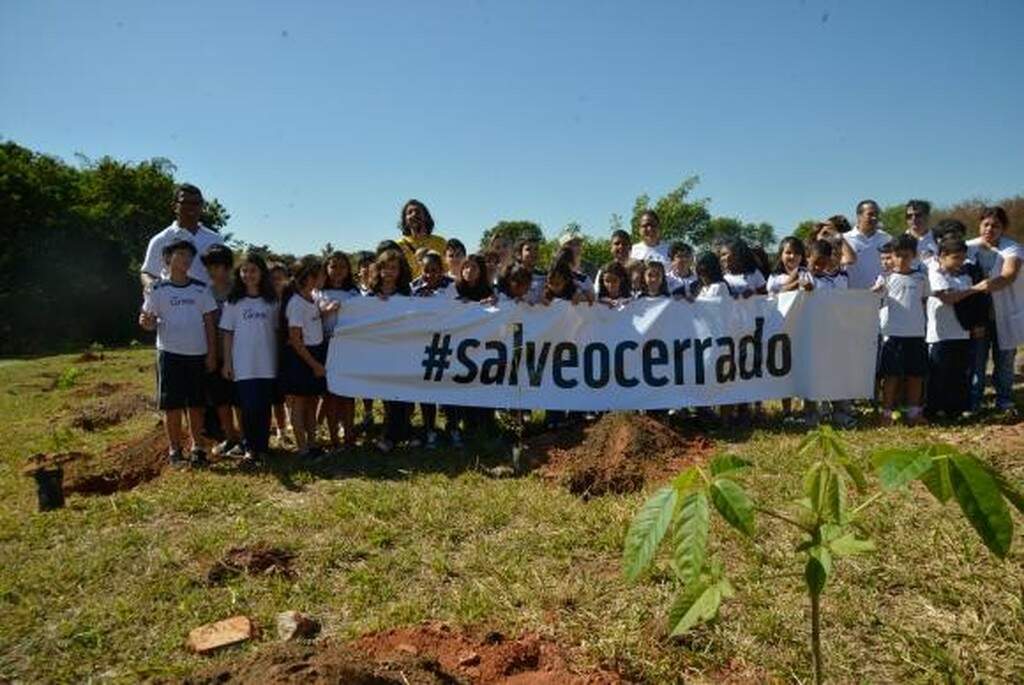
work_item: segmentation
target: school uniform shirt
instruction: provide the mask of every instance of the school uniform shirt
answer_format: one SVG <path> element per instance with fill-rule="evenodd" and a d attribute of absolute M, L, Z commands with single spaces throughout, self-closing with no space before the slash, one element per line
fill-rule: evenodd
<path fill-rule="evenodd" d="M 207 285 L 195 279 L 189 279 L 187 283 L 178 285 L 168 280 L 155 281 L 144 297 L 143 311 L 157 316 L 157 338 L 156 345 L 158 350 L 183 355 L 205 355 L 208 351 L 204 320 L 204 315 L 218 309 Z"/>
<path fill-rule="evenodd" d="M 727 283 L 723 282 L 717 282 L 702 287 L 697 295 L 697 299 L 702 299 L 723 298 L 732 297 L 732 293 Z"/>
<path fill-rule="evenodd" d="M 288 301 L 285 310 L 285 317 L 289 328 L 301 328 L 303 344 L 308 347 L 320 345 L 324 339 L 324 333 L 321 314 L 318 304 L 310 301 L 298 294 L 294 294 Z"/>
<path fill-rule="evenodd" d="M 547 273 L 540 270 L 534 269 L 531 276 L 531 281 L 530 288 L 527 295 L 527 302 L 530 304 L 539 304 L 543 298 L 544 290 L 546 283 Z"/>
<path fill-rule="evenodd" d="M 578 271 L 573 271 L 572 274 L 576 287 L 580 290 L 593 292 L 595 287 L 594 283 L 586 273 Z"/>
<path fill-rule="evenodd" d="M 163 248 L 172 243 L 183 240 L 190 242 L 195 246 L 197 254 L 192 263 L 188 272 L 189 277 L 205 283 L 209 282 L 209 275 L 200 258 L 210 246 L 223 243 L 222 235 L 200 224 L 195 233 L 179 226 L 176 221 L 155 236 L 149 241 L 140 273 L 146 274 L 155 278 L 168 279 L 169 275 L 163 256 Z"/>
<path fill-rule="evenodd" d="M 883 280 L 885 297 L 884 307 L 881 311 L 881 332 L 884 337 L 925 337 L 927 326 L 924 302 L 930 294 L 928 277 L 922 269 L 916 269 L 907 274 L 893 272 L 886 275 Z"/>
<path fill-rule="evenodd" d="M 955 305 L 944 303 L 933 294 L 939 292 L 957 292 L 971 289 L 972 283 L 970 275 L 966 273 L 954 274 L 940 269 L 934 262 L 928 270 L 928 277 L 931 293 L 927 302 L 927 321 L 926 342 L 933 343 L 950 340 L 964 340 L 969 338 L 969 333 L 960 323 L 955 312 Z"/>
<path fill-rule="evenodd" d="M 665 263 L 667 271 L 671 261 L 668 255 L 669 249 L 669 245 L 665 242 L 661 242 L 654 246 L 649 246 L 645 243 L 641 241 L 633 244 L 630 251 L 630 259 L 645 262 L 649 260 L 653 260 Z"/>
<path fill-rule="evenodd" d="M 808 274 L 808 276 L 815 289 L 832 290 L 837 290 L 848 289 L 848 275 L 844 270 L 840 270 L 834 273 L 826 273 L 818 275 Z"/>
<path fill-rule="evenodd" d="M 870 236 L 866 236 L 858 229 L 854 229 L 842 234 L 847 242 L 857 254 L 857 262 L 847 265 L 848 283 L 850 289 L 870 289 L 881 272 L 881 265 L 879 249 L 891 240 L 891 236 L 882 230 L 877 230 Z"/>
<path fill-rule="evenodd" d="M 697 278 L 692 272 L 685 276 L 680 276 L 674 273 L 675 272 L 670 267 L 666 271 L 666 281 L 669 291 L 674 293 L 681 288 L 685 289 L 685 292 L 689 292 L 693 284 L 697 282 Z"/>
<path fill-rule="evenodd" d="M 277 340 L 278 304 L 274 302 L 268 302 L 261 297 L 247 297 L 240 298 L 237 302 L 227 302 L 222 310 L 219 329 L 233 333 L 232 352 L 234 379 L 238 381 L 254 379 L 274 379 L 277 375 L 277 363 L 278 353 Z"/>
<path fill-rule="evenodd" d="M 744 293 L 748 291 L 756 293 L 758 289 L 766 286 L 766 281 L 760 271 L 755 270 L 751 272 L 742 274 L 737 274 L 727 273 L 723 274 L 725 280 L 732 292 L 742 295 Z"/>
<path fill-rule="evenodd" d="M 347 300 L 360 295 L 357 289 L 346 290 L 340 289 L 323 289 L 314 292 L 314 300 L 320 308 L 332 302 L 344 303 Z M 321 317 L 324 337 L 329 337 L 333 334 L 341 309 L 330 312 L 321 312 Z"/>
<path fill-rule="evenodd" d="M 440 282 L 435 288 L 429 288 L 426 284 L 422 276 L 413 280 L 410 285 L 412 295 L 417 296 L 431 296 L 446 297 L 452 299 L 456 298 L 455 285 L 455 280 L 445 274 Z"/>
<path fill-rule="evenodd" d="M 998 345 L 1001 350 L 1012 350 L 1024 343 L 1024 265 L 1023 263 L 1016 279 L 1010 286 L 991 293 Z M 1004 235 L 994 250 L 982 247 L 980 237 L 968 241 L 969 253 L 984 270 L 989 278 L 1001 275 L 1004 262 L 1011 257 L 1024 263 L 1024 247 L 1012 239 Z"/>
<path fill-rule="evenodd" d="M 766 284 L 766 289 L 769 294 L 776 294 L 781 293 L 783 287 L 790 284 L 790 275 L 787 273 L 773 274 L 769 275 Z M 797 281 L 801 286 L 812 281 L 810 274 L 805 268 L 800 267 L 797 272 Z"/>
<path fill-rule="evenodd" d="M 920 263 L 926 264 L 933 260 L 938 254 L 938 246 L 933 234 L 930 230 L 921 238 L 909 230 L 905 233 L 917 239 L 917 258 Z"/>

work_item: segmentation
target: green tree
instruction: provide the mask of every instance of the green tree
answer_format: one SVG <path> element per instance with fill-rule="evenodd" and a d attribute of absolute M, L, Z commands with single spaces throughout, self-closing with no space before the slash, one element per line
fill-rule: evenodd
<path fill-rule="evenodd" d="M 771 225 L 764 222 L 757 224 L 743 222 L 736 218 L 730 217 L 714 217 L 707 224 L 707 232 L 698 243 L 704 245 L 710 245 L 717 241 L 739 238 L 753 245 L 767 246 L 774 242 L 774 231 Z"/>
<path fill-rule="evenodd" d="M 484 231 L 480 241 L 480 249 L 487 249 L 492 239 L 497 236 L 503 237 L 514 243 L 517 239 L 529 238 L 540 242 L 544 240 L 542 229 L 537 223 L 527 220 L 501 220 L 494 226 Z"/>
<path fill-rule="evenodd" d="M 818 222 L 816 219 L 806 219 L 798 224 L 792 235 L 804 241 L 808 239 Z"/>
<path fill-rule="evenodd" d="M 890 235 L 894 237 L 906 232 L 905 205 L 903 204 L 887 206 L 881 210 L 879 219 L 883 229 Z"/>

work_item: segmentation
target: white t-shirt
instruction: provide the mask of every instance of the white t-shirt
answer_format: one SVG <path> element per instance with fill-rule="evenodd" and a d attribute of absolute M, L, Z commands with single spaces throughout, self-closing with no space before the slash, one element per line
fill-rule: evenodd
<path fill-rule="evenodd" d="M 186 284 L 177 285 L 168 280 L 156 281 L 144 295 L 143 311 L 157 315 L 157 349 L 175 354 L 188 355 L 205 355 L 208 351 L 204 320 L 204 315 L 217 310 L 217 306 L 206 284 L 194 279 L 190 279 Z"/>
<path fill-rule="evenodd" d="M 906 233 L 918 240 L 917 249 L 917 258 L 920 263 L 928 263 L 934 259 L 938 253 L 938 246 L 933 234 L 930 230 L 926 233 L 924 237 L 919 237 L 908 230 Z"/>
<path fill-rule="evenodd" d="M 880 229 L 870 236 L 866 236 L 857 229 L 853 229 L 842 235 L 857 254 L 857 261 L 846 266 L 848 277 L 848 284 L 850 289 L 870 289 L 881 272 L 881 265 L 879 249 L 891 240 L 891 236 Z"/>
<path fill-rule="evenodd" d="M 289 328 L 301 328 L 303 344 L 309 347 L 319 345 L 324 341 L 324 331 L 319 307 L 317 303 L 307 300 L 302 296 L 296 293 L 289 299 L 285 309 L 285 317 Z"/>
<path fill-rule="evenodd" d="M 991 293 L 998 342 L 1000 350 L 1011 350 L 1024 343 L 1024 264 L 1022 264 L 1015 280 L 1010 286 Z M 973 257 L 979 265 L 987 269 L 988 278 L 1000 276 L 1005 261 L 1010 258 L 1015 258 L 1024 263 L 1024 247 L 1012 239 L 1004 235 L 1000 240 L 995 250 L 983 248 L 979 237 L 968 241 L 969 257 Z"/>
<path fill-rule="evenodd" d="M 195 246 L 197 253 L 190 267 L 188 274 L 190 278 L 196 279 L 204 283 L 209 283 L 209 275 L 201 260 L 202 256 L 210 246 L 217 244 L 223 244 L 223 236 L 200 224 L 194 234 L 187 229 L 181 228 L 176 221 L 165 229 L 154 236 L 148 244 L 144 261 L 141 268 L 141 273 L 167 280 L 169 276 L 163 256 L 164 247 L 174 242 L 182 240 L 190 242 Z"/>
<path fill-rule="evenodd" d="M 836 290 L 849 289 L 848 276 L 845 271 L 841 270 L 833 274 L 824 274 L 818 275 L 808 274 L 809 278 L 815 289 L 827 289 Z"/>
<path fill-rule="evenodd" d="M 233 332 L 232 347 L 233 370 L 235 380 L 263 379 L 276 379 L 278 354 L 277 337 L 278 303 L 268 302 L 260 297 L 245 297 L 234 303 L 228 302 L 224 305 L 219 326 L 220 330 Z"/>
<path fill-rule="evenodd" d="M 928 277 L 921 269 L 905 274 L 893 272 L 883 277 L 885 299 L 881 315 L 881 332 L 884 337 L 925 337 L 927 328 L 924 301 L 930 294 Z"/>
<path fill-rule="evenodd" d="M 357 289 L 348 290 L 336 289 L 325 289 L 323 290 L 314 291 L 314 300 L 320 308 L 332 302 L 344 303 L 347 300 L 360 295 Z M 330 337 L 333 333 L 336 326 L 340 309 L 330 312 L 322 313 L 322 324 L 325 337 Z"/>
<path fill-rule="evenodd" d="M 688 293 L 693 283 L 697 281 L 696 275 L 692 272 L 685 276 L 680 276 L 674 273 L 670 266 L 666 268 L 666 282 L 670 293 L 674 293 L 683 287 Z"/>
<path fill-rule="evenodd" d="M 727 284 L 723 282 L 717 282 L 702 287 L 697 295 L 697 299 L 730 298 L 733 296 Z"/>
<path fill-rule="evenodd" d="M 668 255 L 669 249 L 669 244 L 665 242 L 661 242 L 654 246 L 649 246 L 641 241 L 631 245 L 630 255 L 630 259 L 641 261 L 655 260 L 664 263 L 667 270 L 671 262 Z"/>
<path fill-rule="evenodd" d="M 927 323 L 926 342 L 933 343 L 948 340 L 961 340 L 969 338 L 969 333 L 961 325 L 956 317 L 954 305 L 944 303 L 932 293 L 927 300 Z M 931 293 L 946 291 L 955 292 L 969 290 L 972 284 L 969 274 L 954 275 L 941 270 L 934 261 L 931 266 L 928 270 L 929 285 Z"/>
<path fill-rule="evenodd" d="M 724 279 L 731 288 L 733 292 L 741 296 L 748 291 L 756 294 L 757 290 L 766 286 L 766 281 L 760 271 L 755 270 L 748 273 L 740 274 L 727 273 L 723 274 Z"/>

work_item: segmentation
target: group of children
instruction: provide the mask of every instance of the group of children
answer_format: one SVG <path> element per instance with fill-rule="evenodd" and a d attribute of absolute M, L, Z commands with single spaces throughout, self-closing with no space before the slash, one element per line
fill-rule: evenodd
<path fill-rule="evenodd" d="M 172 466 L 205 463 L 204 412 L 215 414 L 223 439 L 214 451 L 255 464 L 267 454 L 274 423 L 280 439 L 289 424 L 299 454 L 309 458 L 321 453 L 317 430 L 326 424 L 331 450 L 354 446 L 357 432 L 370 433 L 373 427 L 373 399 L 361 400 L 363 422 L 356 427 L 357 399 L 328 393 L 325 380 L 327 351 L 344 302 L 355 297 L 442 297 L 488 304 L 506 300 L 544 306 L 556 300 L 621 307 L 636 298 L 716 299 L 848 287 L 847 265 L 855 258 L 841 226 L 831 219 L 818 225 L 807 242 L 793 236 L 782 239 L 773 265 L 764 251 L 733 238 L 695 257 L 692 247 L 682 242 L 663 243 L 641 230 L 644 241 L 633 246 L 628 232 L 616 231 L 611 238 L 612 260 L 600 267 L 593 281 L 581 265 L 581 240 L 577 234 L 565 234 L 548 270 L 539 269 L 540 245 L 537 240 L 495 241 L 482 253 L 469 255 L 460 240 L 448 240 L 442 253 L 424 248 L 410 255 L 393 241 L 383 241 L 374 252 L 304 257 L 294 265 L 268 264 L 255 252 L 236 257 L 223 245 L 213 245 L 201 256 L 187 239 L 172 242 L 162 250 L 168 276 L 147 288 L 139 324 L 157 333 L 159 408 L 165 412 Z M 883 422 L 892 422 L 897 403 L 904 399 L 911 424 L 923 420 L 922 404 L 931 418 L 958 418 L 970 411 L 971 337 L 982 334 L 988 318 L 988 295 L 977 286 L 986 276 L 970 255 L 962 222 L 943 221 L 932 231 L 936 252 L 920 256 L 916 238 L 902 234 L 879 248 L 881 274 L 872 289 L 880 298 L 881 341 L 878 367 Z M 413 403 L 383 401 L 383 428 L 374 444 L 383 452 L 400 445 L 435 447 L 439 440 L 438 407 L 421 403 L 422 433 L 412 431 Z M 465 431 L 491 424 L 494 411 L 460 406 L 442 406 L 446 432 L 451 444 L 461 446 Z M 851 402 L 830 402 L 831 418 L 843 426 L 853 425 Z M 806 401 L 800 420 L 817 422 L 824 407 Z M 194 258 L 201 259 L 210 283 L 188 277 Z M 547 411 L 551 426 L 574 417 Z M 656 228 L 657 215 L 650 211 L 643 216 Z M 750 417 L 751 407 L 739 407 L 738 416 Z M 735 408 L 721 408 L 722 416 L 731 417 Z M 784 411 L 790 415 L 793 401 L 785 400 Z"/>

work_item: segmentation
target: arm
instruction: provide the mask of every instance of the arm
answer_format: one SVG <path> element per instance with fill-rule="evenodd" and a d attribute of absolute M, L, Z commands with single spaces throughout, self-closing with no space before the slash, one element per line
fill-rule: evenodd
<path fill-rule="evenodd" d="M 209 373 L 216 371 L 217 365 L 217 338 L 215 324 L 215 312 L 204 312 L 203 319 L 205 334 L 207 344 L 206 369 Z"/>
<path fill-rule="evenodd" d="M 1015 256 L 1011 256 L 1004 259 L 1000 275 L 980 282 L 972 287 L 973 292 L 994 292 L 1011 286 L 1015 281 L 1019 274 L 1020 268 L 1020 259 Z"/>
<path fill-rule="evenodd" d="M 301 327 L 289 327 L 288 343 L 296 353 L 299 358 L 311 368 L 317 378 L 325 377 L 326 373 L 324 366 L 311 356 L 303 341 L 302 332 Z"/>
<path fill-rule="evenodd" d="M 950 305 L 955 304 L 973 295 L 977 294 L 977 291 L 969 290 L 958 291 L 946 290 L 941 291 L 933 291 L 931 294 L 941 301 L 944 304 Z"/>
<path fill-rule="evenodd" d="M 221 372 L 223 377 L 228 380 L 233 380 L 233 331 L 222 330 L 222 347 L 223 363 Z"/>
<path fill-rule="evenodd" d="M 856 251 L 852 247 L 845 238 L 841 238 L 841 253 L 840 264 L 843 266 L 847 266 L 856 263 L 858 258 Z"/>

